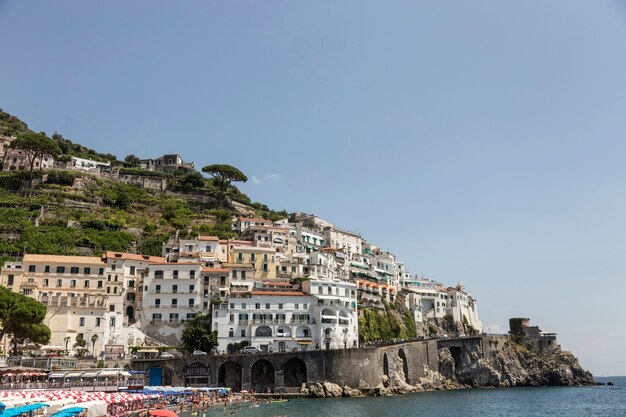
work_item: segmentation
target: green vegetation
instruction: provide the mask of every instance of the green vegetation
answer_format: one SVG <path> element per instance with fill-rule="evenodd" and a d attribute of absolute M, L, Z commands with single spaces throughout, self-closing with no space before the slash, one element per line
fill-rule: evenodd
<path fill-rule="evenodd" d="M 182 340 L 183 346 L 187 351 L 192 352 L 195 350 L 199 350 L 209 353 L 217 344 L 217 331 L 212 331 L 211 321 L 211 317 L 207 315 L 199 314 L 191 320 L 183 331 Z"/>
<path fill-rule="evenodd" d="M 51 336 L 50 329 L 43 322 L 46 312 L 45 306 L 39 302 L 31 298 L 21 294 L 12 292 L 4 287 L 0 287 L 0 339 L 6 335 L 13 337 L 13 344 L 23 344 L 29 342 L 36 344 L 44 344 L 49 341 Z"/>
<path fill-rule="evenodd" d="M 361 342 L 388 341 L 392 341 L 396 339 L 409 339 L 417 336 L 417 331 L 415 323 L 411 316 L 409 311 L 405 310 L 403 314 L 399 316 L 394 305 L 385 304 L 385 312 L 381 312 L 367 308 L 363 312 L 363 317 L 359 317 L 359 338 Z"/>
<path fill-rule="evenodd" d="M 212 176 L 213 180 L 212 185 L 217 189 L 218 199 L 222 204 L 225 202 L 226 195 L 232 182 L 247 182 L 247 177 L 239 169 L 233 166 L 225 164 L 215 164 L 211 165 L 208 165 L 202 168 L 202 171 Z"/>
<path fill-rule="evenodd" d="M 213 235 L 225 240 L 238 237 L 232 229 L 232 220 L 240 214 L 228 203 L 228 199 L 247 205 L 260 217 L 276 220 L 287 216 L 286 211 L 276 212 L 261 203 L 254 203 L 231 183 L 248 179 L 241 171 L 229 165 L 212 165 L 205 167 L 212 178 L 206 178 L 199 172 L 182 169 L 170 174 L 165 174 L 137 169 L 139 158 L 132 154 L 125 157 L 125 167 L 119 169 L 121 174 L 152 176 L 166 178 L 170 194 L 121 183 L 87 173 L 61 170 L 46 170 L 45 181 L 33 188 L 30 173 L 21 171 L 0 172 L 0 267 L 8 260 L 17 260 L 25 253 L 42 253 L 56 255 L 83 255 L 98 256 L 107 251 L 135 251 L 149 255 L 161 255 L 162 244 L 178 231 L 181 237 L 191 237 L 199 235 Z M 31 131 L 28 126 L 17 118 L 0 110 L 0 134 L 36 138 L 35 142 L 45 142 L 55 155 L 59 149 L 59 160 L 69 161 L 72 156 L 122 164 L 112 154 L 102 154 L 71 141 L 56 133 L 49 138 Z M 41 173 L 32 171 L 33 177 Z"/>
<path fill-rule="evenodd" d="M 29 188 L 32 188 L 33 179 L 34 175 L 35 163 L 38 159 L 40 162 L 40 171 L 41 169 L 41 161 L 46 154 L 56 158 L 61 152 L 61 151 L 56 142 L 49 138 L 43 133 L 28 132 L 20 134 L 10 145 L 13 148 L 17 148 L 23 150 L 30 165 L 29 174 Z"/>

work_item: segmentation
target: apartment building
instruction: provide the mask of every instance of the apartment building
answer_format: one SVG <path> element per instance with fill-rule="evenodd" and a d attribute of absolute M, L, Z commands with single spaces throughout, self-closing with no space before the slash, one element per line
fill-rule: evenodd
<path fill-rule="evenodd" d="M 256 280 L 275 280 L 277 271 L 276 249 L 272 248 L 268 248 L 247 246 L 234 246 L 231 253 L 231 264 L 249 264 L 254 267 L 253 278 Z"/>

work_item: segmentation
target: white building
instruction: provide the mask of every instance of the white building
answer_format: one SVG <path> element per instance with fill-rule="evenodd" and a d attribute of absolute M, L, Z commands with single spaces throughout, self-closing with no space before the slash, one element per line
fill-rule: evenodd
<path fill-rule="evenodd" d="M 143 288 L 143 297 L 141 309 L 143 331 L 149 336 L 167 344 L 178 345 L 186 322 L 202 311 L 203 305 L 202 291 L 204 284 L 201 272 L 202 264 L 198 262 L 181 263 L 156 263 L 149 266 L 148 272 L 144 279 Z"/>
<path fill-rule="evenodd" d="M 69 168 L 86 171 L 97 171 L 103 169 L 110 169 L 111 165 L 111 161 L 104 162 L 71 156 L 71 159 Z"/>
<path fill-rule="evenodd" d="M 249 297 L 243 298 L 231 298 L 213 311 L 213 324 L 218 333 L 218 351 L 223 352 L 229 352 L 233 350 L 233 344 L 245 342 L 249 345 L 257 347 L 265 352 L 274 352 L 315 349 L 320 343 L 316 322 L 313 317 L 312 304 L 315 300 L 310 296 L 300 291 L 286 290 L 266 290 L 261 289 L 251 291 Z"/>

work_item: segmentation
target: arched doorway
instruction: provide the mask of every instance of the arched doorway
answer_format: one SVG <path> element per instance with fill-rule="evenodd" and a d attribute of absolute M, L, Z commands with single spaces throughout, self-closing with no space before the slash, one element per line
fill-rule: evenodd
<path fill-rule="evenodd" d="M 271 362 L 262 359 L 254 363 L 251 369 L 251 385 L 253 389 L 260 393 L 271 392 L 275 386 L 275 372 L 273 364 Z"/>
<path fill-rule="evenodd" d="M 184 385 L 187 386 L 208 386 L 209 382 L 209 368 L 202 363 L 198 362 L 194 362 L 186 366 L 183 371 Z"/>
<path fill-rule="evenodd" d="M 408 362 L 404 351 L 401 347 L 398 352 L 398 358 L 396 362 L 396 375 L 402 378 L 406 383 L 410 384 L 409 377 L 408 366 Z"/>
<path fill-rule="evenodd" d="M 241 391 L 242 375 L 242 369 L 241 365 L 236 362 L 232 361 L 228 361 L 219 366 L 218 371 L 218 385 L 221 387 L 229 387 L 236 391 Z"/>
<path fill-rule="evenodd" d="M 134 307 L 129 305 L 126 309 L 126 314 L 128 321 L 129 324 L 131 324 L 135 322 L 135 312 Z"/>
<path fill-rule="evenodd" d="M 385 376 L 389 377 L 389 365 L 388 358 L 386 353 L 384 353 L 383 360 L 383 371 Z"/>
<path fill-rule="evenodd" d="M 303 383 L 307 382 L 307 368 L 305 363 L 301 359 L 297 358 L 290 358 L 285 364 L 283 368 L 284 380 L 284 387 L 300 387 Z"/>

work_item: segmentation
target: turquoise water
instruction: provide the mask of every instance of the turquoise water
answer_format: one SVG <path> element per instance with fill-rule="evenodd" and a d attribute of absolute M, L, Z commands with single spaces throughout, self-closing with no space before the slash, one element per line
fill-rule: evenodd
<path fill-rule="evenodd" d="M 626 416 L 626 377 L 610 377 L 616 386 L 580 387 L 546 387 L 495 389 L 476 389 L 420 393 L 394 397 L 373 398 L 297 399 L 286 402 L 263 405 L 257 408 L 249 409 L 245 406 L 240 409 L 221 410 L 211 410 L 206 417 L 233 415 L 241 417 L 254 416 L 262 417 L 271 416 L 308 417 L 331 416 L 335 417 L 392 416 L 424 416 L 433 417 L 456 416 L 508 416 L 512 417 L 525 416 L 569 416 L 573 417 L 612 416 Z M 603 382 L 608 379 L 597 378 Z"/>

